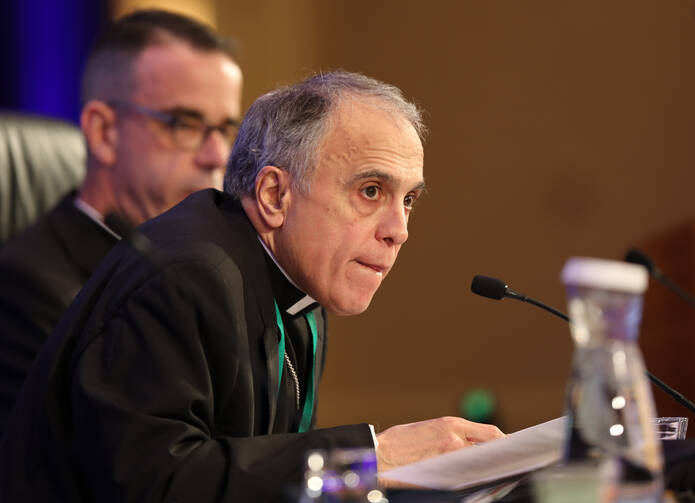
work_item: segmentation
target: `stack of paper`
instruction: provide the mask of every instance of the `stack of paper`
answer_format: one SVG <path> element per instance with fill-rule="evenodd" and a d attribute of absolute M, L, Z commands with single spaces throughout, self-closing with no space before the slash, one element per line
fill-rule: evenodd
<path fill-rule="evenodd" d="M 422 461 L 383 472 L 378 475 L 383 478 L 433 489 L 457 490 L 523 473 L 543 467 L 561 459 L 565 434 L 566 417 L 561 417 L 511 434 L 506 437 L 444 454 Z"/>

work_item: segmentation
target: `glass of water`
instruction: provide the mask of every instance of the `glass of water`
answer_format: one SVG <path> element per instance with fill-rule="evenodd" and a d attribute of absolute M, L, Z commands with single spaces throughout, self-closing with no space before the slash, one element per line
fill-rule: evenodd
<path fill-rule="evenodd" d="M 315 450 L 308 452 L 306 457 L 305 486 L 302 502 L 339 503 L 385 503 L 386 500 L 377 486 L 377 469 L 376 458 L 374 449 L 348 448 L 349 449 Z"/>

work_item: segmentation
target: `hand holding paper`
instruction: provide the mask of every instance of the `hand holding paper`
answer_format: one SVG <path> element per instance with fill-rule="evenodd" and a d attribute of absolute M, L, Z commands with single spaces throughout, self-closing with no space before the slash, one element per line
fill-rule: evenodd
<path fill-rule="evenodd" d="M 430 488 L 456 490 L 530 471 L 558 461 L 561 457 L 565 431 L 566 417 L 561 417 L 476 446 L 451 452 L 386 471 L 380 469 L 379 478 L 405 484 Z"/>
<path fill-rule="evenodd" d="M 377 457 L 379 471 L 384 472 L 392 468 L 413 463 L 439 455 L 506 436 L 496 426 L 472 422 L 458 417 L 443 417 L 435 419 L 395 426 L 377 435 L 378 444 Z"/>

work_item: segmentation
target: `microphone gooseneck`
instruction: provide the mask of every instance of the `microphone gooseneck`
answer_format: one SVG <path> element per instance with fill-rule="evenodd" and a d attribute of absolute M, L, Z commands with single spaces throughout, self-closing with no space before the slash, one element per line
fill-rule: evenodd
<path fill-rule="evenodd" d="M 654 264 L 652 260 L 643 252 L 634 248 L 632 248 L 626 253 L 624 261 L 644 266 L 652 277 L 661 283 L 679 297 L 689 303 L 695 306 L 695 296 L 687 292 L 672 281 L 658 268 Z"/>
<path fill-rule="evenodd" d="M 503 281 L 496 278 L 480 275 L 475 275 L 471 285 L 471 291 L 476 294 L 496 300 L 500 300 L 506 297 L 532 304 L 553 314 L 569 322 L 569 318 L 563 313 L 554 308 L 528 296 L 519 293 L 513 290 Z"/>
<path fill-rule="evenodd" d="M 512 298 L 524 302 L 532 304 L 545 310 L 570 323 L 572 322 L 569 317 L 563 313 L 539 301 L 518 293 L 509 288 L 506 283 L 498 279 L 486 276 L 476 275 L 473 279 L 471 286 L 471 291 L 476 294 L 496 300 L 501 300 L 505 297 Z M 645 369 L 645 373 L 652 383 L 670 396 L 681 405 L 691 412 L 695 414 L 695 404 L 679 392 Z"/>

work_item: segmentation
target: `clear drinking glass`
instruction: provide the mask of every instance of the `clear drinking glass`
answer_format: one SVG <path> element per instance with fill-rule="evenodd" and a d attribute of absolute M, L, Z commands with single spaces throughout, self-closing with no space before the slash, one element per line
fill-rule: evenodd
<path fill-rule="evenodd" d="M 364 448 L 346 448 L 348 449 L 316 450 L 308 452 L 306 458 L 305 485 L 304 496 L 301 501 L 328 503 L 382 503 L 386 501 L 377 487 L 377 468 L 376 457 L 374 449 Z"/>

